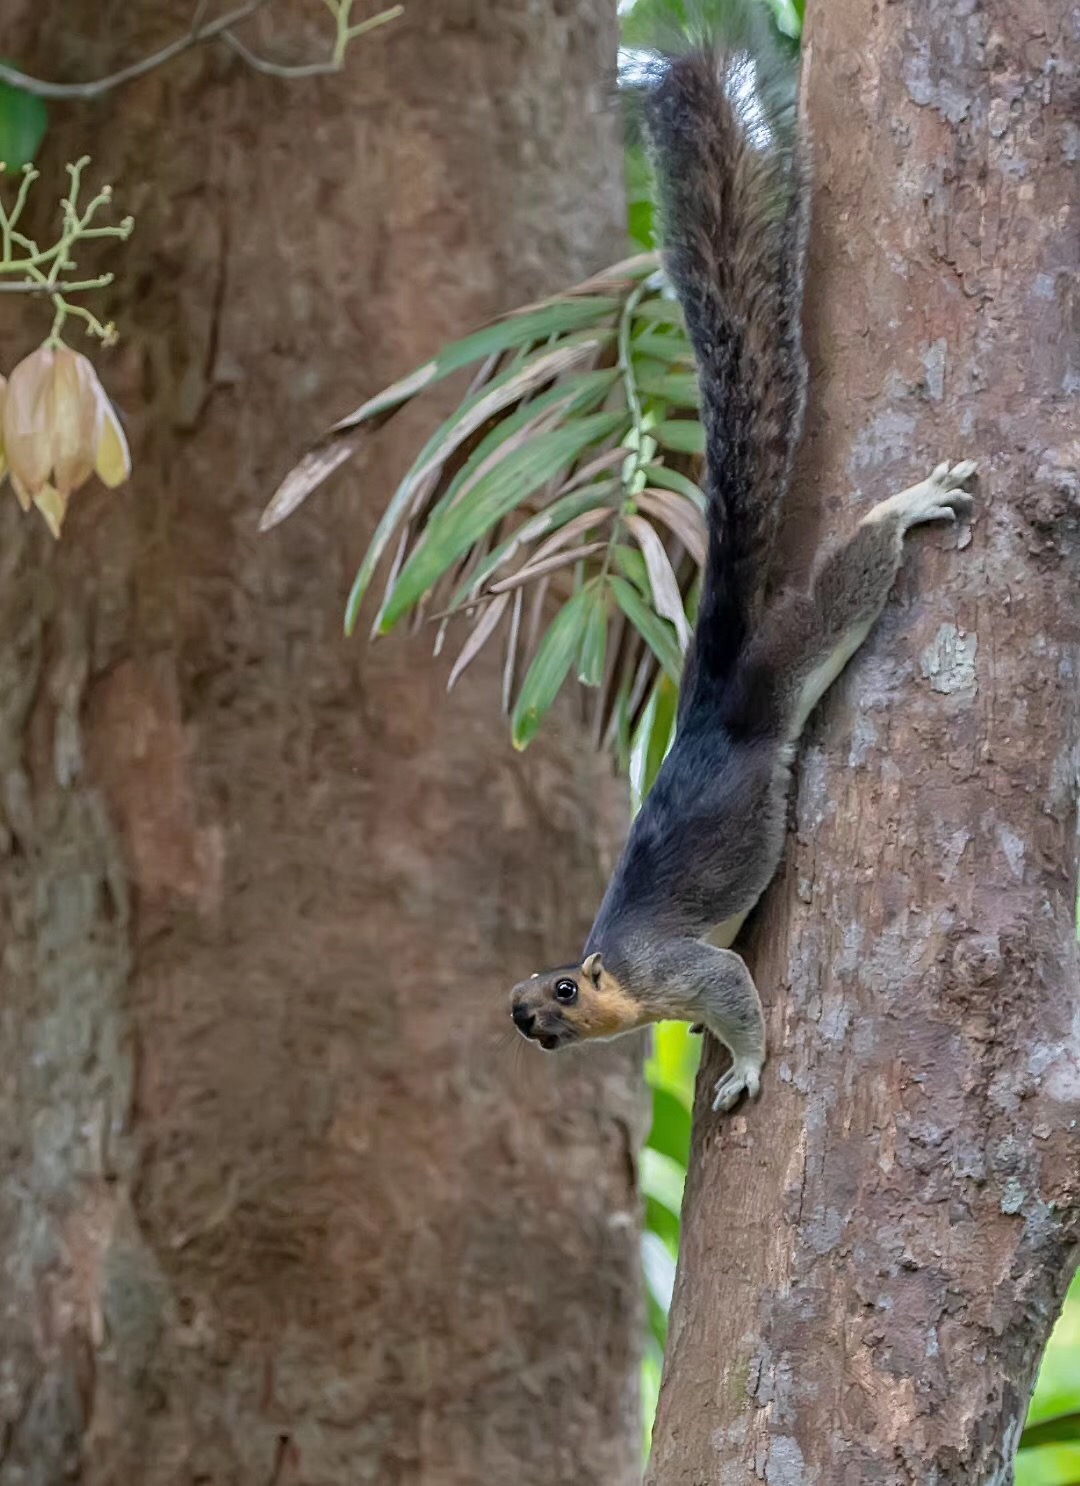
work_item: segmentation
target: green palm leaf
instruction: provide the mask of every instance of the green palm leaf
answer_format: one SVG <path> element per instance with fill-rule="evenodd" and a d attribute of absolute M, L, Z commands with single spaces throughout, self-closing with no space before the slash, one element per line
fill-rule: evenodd
<path fill-rule="evenodd" d="M 619 310 L 620 300 L 611 297 L 587 296 L 555 299 L 533 309 L 506 317 L 446 347 L 436 357 L 372 398 L 334 425 L 332 433 L 346 430 L 405 401 L 454 372 L 496 353 L 533 344 L 598 323 Z"/>
<path fill-rule="evenodd" d="M 665 420 L 650 428 L 650 434 L 662 446 L 679 453 L 704 455 L 706 448 L 705 429 L 697 420 Z"/>
<path fill-rule="evenodd" d="M 682 660 L 678 643 L 673 630 L 649 608 L 635 588 L 623 578 L 612 577 L 611 585 L 620 608 L 648 645 L 668 676 L 677 684 L 681 673 Z"/>
<path fill-rule="evenodd" d="M 497 458 L 501 450 L 511 447 L 513 440 L 544 415 L 560 410 L 567 418 L 600 402 L 616 380 L 617 372 L 606 370 L 575 375 L 501 420 L 478 445 L 446 488 L 429 517 L 433 519 L 440 509 L 453 503 L 458 495 L 488 462 Z M 406 517 L 416 492 L 411 484 L 403 482 L 380 519 L 350 592 L 345 613 L 345 633 L 352 635 L 361 605 L 377 566 L 396 531 Z"/>
<path fill-rule="evenodd" d="M 406 563 L 378 618 L 379 632 L 386 633 L 482 535 L 594 443 L 612 434 L 626 420 L 623 411 L 592 414 L 528 440 L 473 483 L 466 498 L 443 510 L 430 521 L 422 541 Z"/>
<path fill-rule="evenodd" d="M 604 585 L 595 582 L 588 589 L 588 610 L 578 662 L 578 678 L 585 686 L 596 687 L 600 685 L 604 676 L 607 644 L 608 616 Z"/>
<path fill-rule="evenodd" d="M 588 621 L 590 596 L 587 590 L 580 590 L 559 611 L 543 639 L 523 683 L 512 717 L 512 739 L 515 749 L 523 749 L 532 741 L 564 682 L 579 651 Z"/>

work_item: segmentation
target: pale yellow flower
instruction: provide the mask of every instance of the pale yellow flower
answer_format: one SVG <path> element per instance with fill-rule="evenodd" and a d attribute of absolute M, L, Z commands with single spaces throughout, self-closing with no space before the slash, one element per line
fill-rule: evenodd
<path fill-rule="evenodd" d="M 70 495 L 96 473 L 105 484 L 114 488 L 130 476 L 130 454 L 119 422 L 89 359 L 65 347 L 41 347 L 14 368 L 3 392 L 0 413 L 0 479 L 5 465 L 13 488 L 24 510 L 36 505 L 55 536 L 59 536 Z"/>

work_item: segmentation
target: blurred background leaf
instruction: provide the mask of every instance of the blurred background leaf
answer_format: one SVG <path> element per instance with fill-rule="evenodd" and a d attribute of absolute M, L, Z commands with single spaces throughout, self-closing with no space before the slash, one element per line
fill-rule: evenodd
<path fill-rule="evenodd" d="M 1061 1315 L 1052 1334 L 1043 1359 L 1016 1463 L 1015 1486 L 1080 1486 L 1080 1274 L 1073 1280 Z"/>
<path fill-rule="evenodd" d="M 48 126 L 48 111 L 45 104 L 40 98 L 0 81 L 0 160 L 10 172 L 34 162 Z M 8 58 L 0 58 L 11 66 Z"/>

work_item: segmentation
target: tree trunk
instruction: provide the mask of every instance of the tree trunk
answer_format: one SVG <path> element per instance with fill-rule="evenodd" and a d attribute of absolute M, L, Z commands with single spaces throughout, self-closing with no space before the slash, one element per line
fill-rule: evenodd
<path fill-rule="evenodd" d="M 517 0 L 411 0 L 405 19 L 353 46 L 344 76 L 288 83 L 252 73 L 223 47 L 204 47 L 91 106 L 54 106 L 41 192 L 61 184 L 60 164 L 86 151 L 138 223 L 131 244 L 110 254 L 120 349 L 95 357 L 129 422 L 136 475 L 120 493 L 80 493 L 59 547 L 5 490 L 0 505 L 0 953 L 0 1482 L 3 1486 L 348 1483 L 628 1483 L 639 1479 L 637 1203 L 631 1170 L 642 1117 L 633 1052 L 515 1065 L 494 1050 L 513 980 L 581 940 L 624 822 L 619 791 L 572 724 L 554 728 L 522 762 L 499 720 L 497 675 L 480 667 L 449 702 L 421 637 L 368 646 L 340 639 L 344 596 L 365 542 L 422 425 L 412 420 L 282 531 L 257 538 L 258 512 L 308 436 L 482 318 L 601 266 L 621 249 L 621 161 L 616 121 L 603 105 L 616 45 L 610 0 L 536 6 Z M 184 32 L 192 5 L 112 0 L 93 9 L 18 0 L 2 48 L 39 75 L 74 79 L 107 72 Z M 326 44 L 323 6 L 273 4 L 243 35 L 276 59 L 305 60 Z M 46 309 L 4 305 L 3 371 L 48 331 Z"/>
<path fill-rule="evenodd" d="M 973 533 L 926 530 L 916 536 L 885 618 L 809 731 L 799 771 L 794 838 L 750 944 L 769 1012 L 771 1058 L 759 1104 L 721 1121 L 699 1104 L 664 1387 L 648 1479 L 657 1486 L 738 1486 L 754 1478 L 778 1486 L 937 1486 L 1007 1482 L 1036 1367 L 1076 1257 L 1078 1180 L 1075 1127 L 1080 1105 L 1075 865 L 1080 718 L 1077 580 L 1080 219 L 1077 215 L 1080 33 L 1070 4 L 829 1 L 812 12 L 808 111 L 816 133 L 817 217 L 809 280 L 813 408 L 800 485 L 831 527 L 949 458 L 977 457 L 982 470 Z M 719 1071 L 714 1048 L 703 1071 L 702 1093 Z"/>

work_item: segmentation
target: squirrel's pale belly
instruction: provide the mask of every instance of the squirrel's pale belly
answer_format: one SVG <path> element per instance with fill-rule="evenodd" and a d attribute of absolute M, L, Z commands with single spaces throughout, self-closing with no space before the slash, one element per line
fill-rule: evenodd
<path fill-rule="evenodd" d="M 751 909 L 747 909 L 716 926 L 704 936 L 705 941 L 717 948 L 727 949 L 731 947 L 742 927 Z"/>

